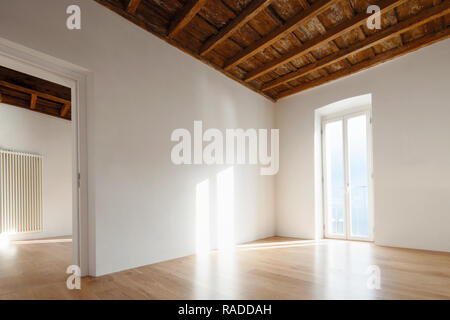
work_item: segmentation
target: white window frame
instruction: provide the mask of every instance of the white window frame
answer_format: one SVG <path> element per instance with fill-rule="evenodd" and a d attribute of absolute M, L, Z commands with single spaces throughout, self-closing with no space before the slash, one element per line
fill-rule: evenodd
<path fill-rule="evenodd" d="M 374 187 L 373 176 L 373 154 L 372 131 L 372 111 L 371 105 L 366 105 L 355 107 L 349 110 L 342 111 L 322 117 L 321 122 L 322 163 L 322 179 L 323 183 L 322 187 L 323 211 L 323 217 L 324 237 L 326 238 L 365 241 L 374 241 L 374 195 L 373 191 Z M 350 206 L 349 177 L 348 148 L 347 125 L 347 120 L 360 115 L 366 115 L 367 127 L 367 159 L 368 193 L 369 229 L 369 237 L 364 237 L 352 236 L 351 231 Z M 344 175 L 346 191 L 345 194 L 345 214 L 344 235 L 332 234 L 328 228 L 327 184 L 326 157 L 326 132 L 325 127 L 327 123 L 333 122 L 343 120 L 343 131 Z"/>

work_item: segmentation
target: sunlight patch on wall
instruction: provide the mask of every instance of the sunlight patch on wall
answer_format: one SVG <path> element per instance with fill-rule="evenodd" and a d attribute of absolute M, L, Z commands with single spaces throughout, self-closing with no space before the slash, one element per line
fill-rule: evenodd
<path fill-rule="evenodd" d="M 234 245 L 234 168 L 231 167 L 217 174 L 217 202 L 218 224 L 218 246 L 219 250 L 230 250 Z"/>
<path fill-rule="evenodd" d="M 210 196 L 209 187 L 210 189 L 209 179 L 208 179 L 196 185 L 196 250 L 197 254 L 202 254 L 208 252 L 210 249 Z"/>

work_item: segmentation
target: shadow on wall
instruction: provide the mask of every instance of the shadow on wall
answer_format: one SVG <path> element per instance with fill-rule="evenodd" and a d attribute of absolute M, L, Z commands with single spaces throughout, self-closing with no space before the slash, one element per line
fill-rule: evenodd
<path fill-rule="evenodd" d="M 203 254 L 208 252 L 215 247 L 222 251 L 228 250 L 234 247 L 235 242 L 234 231 L 235 206 L 234 199 L 234 167 L 230 167 L 221 171 L 211 178 L 205 180 L 197 184 L 196 189 L 196 254 Z M 215 229 L 218 232 L 210 232 Z M 217 234 L 217 238 L 212 236 Z"/>

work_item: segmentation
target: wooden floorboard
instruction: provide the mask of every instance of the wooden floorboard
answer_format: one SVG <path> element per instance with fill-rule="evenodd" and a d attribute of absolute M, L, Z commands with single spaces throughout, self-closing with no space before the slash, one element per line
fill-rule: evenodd
<path fill-rule="evenodd" d="M 88 277 L 82 279 L 82 290 L 69 291 L 66 287 L 66 267 L 71 264 L 71 243 L 64 239 L 46 242 L 20 241 L 0 246 L 0 299 L 450 299 L 450 253 L 383 247 L 371 243 L 330 240 L 314 241 L 275 237 L 237 246 L 233 252 L 227 253 L 212 252 L 203 256 L 190 256 L 146 266 L 96 278 Z M 367 268 L 372 265 L 378 265 L 381 271 L 381 290 L 371 290 L 367 288 Z"/>

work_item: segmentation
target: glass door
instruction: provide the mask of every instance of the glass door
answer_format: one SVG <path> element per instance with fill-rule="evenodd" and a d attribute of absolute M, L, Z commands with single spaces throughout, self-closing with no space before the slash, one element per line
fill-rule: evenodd
<path fill-rule="evenodd" d="M 371 204 L 371 184 L 370 115 L 369 111 L 365 111 L 328 119 L 323 122 L 323 157 L 324 191 L 325 236 L 329 238 L 335 238 L 361 240 L 373 240 L 372 229 L 373 222 Z"/>
<path fill-rule="evenodd" d="M 345 195 L 346 191 L 345 173 L 344 162 L 345 164 L 344 153 L 344 142 L 343 119 L 327 122 L 324 129 L 325 144 L 325 174 L 326 180 L 325 189 L 326 229 L 327 237 L 341 238 L 345 238 L 346 232 L 346 199 Z"/>

